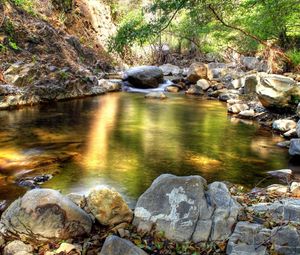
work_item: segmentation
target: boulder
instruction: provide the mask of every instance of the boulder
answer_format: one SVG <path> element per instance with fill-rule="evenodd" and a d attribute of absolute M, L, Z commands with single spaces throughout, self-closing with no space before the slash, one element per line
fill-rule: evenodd
<path fill-rule="evenodd" d="M 128 82 L 132 87 L 144 89 L 151 88 L 156 88 L 160 85 L 159 84 L 163 82 L 163 74 L 162 70 L 158 67 L 154 66 L 141 66 L 137 67 L 134 67 L 127 70 L 124 74 L 123 80 Z"/>
<path fill-rule="evenodd" d="M 104 79 L 102 79 L 98 81 L 98 85 L 101 87 L 102 87 L 108 92 L 112 92 L 119 91 L 121 90 L 121 86 L 120 83 L 115 82 L 111 82 L 111 81 Z"/>
<path fill-rule="evenodd" d="M 28 245 L 19 240 L 16 240 L 9 243 L 5 246 L 3 251 L 3 255 L 33 255 L 33 247 L 30 245 Z"/>
<path fill-rule="evenodd" d="M 186 94 L 195 95 L 203 95 L 204 93 L 202 89 L 200 89 L 202 88 L 194 85 L 191 85 L 189 89 L 185 92 Z"/>
<path fill-rule="evenodd" d="M 289 154 L 292 156 L 300 155 L 300 138 L 296 138 L 298 139 L 291 139 L 290 141 Z"/>
<path fill-rule="evenodd" d="M 266 255 L 268 254 L 266 245 L 263 244 L 269 239 L 271 234 L 271 230 L 264 228 L 263 225 L 246 222 L 238 222 L 235 228 L 233 233 L 230 237 L 227 245 L 226 254 L 231 255 Z"/>
<path fill-rule="evenodd" d="M 47 241 L 53 239 L 57 239 L 59 240 L 72 238 L 85 235 L 90 233 L 92 225 L 92 221 L 89 215 L 70 200 L 57 191 L 49 189 L 36 189 L 29 191 L 21 198 L 13 202 L 1 216 L 1 222 L 3 225 L 3 229 L 4 235 L 12 235 L 17 236 L 23 240 L 30 240 L 34 239 L 42 241 Z"/>
<path fill-rule="evenodd" d="M 199 79 L 206 79 L 207 77 L 207 68 L 205 64 L 201 63 L 193 63 L 190 67 L 187 74 L 187 80 L 190 82 L 195 84 Z"/>
<path fill-rule="evenodd" d="M 199 81 L 198 79 L 196 86 L 199 87 L 204 91 L 205 91 L 210 88 L 210 85 L 208 81 L 204 79 L 200 79 Z"/>
<path fill-rule="evenodd" d="M 256 91 L 259 99 L 263 106 L 272 110 L 283 111 L 291 108 L 297 106 L 295 105 L 300 95 L 300 88 L 293 79 L 281 75 L 267 74 L 263 73 L 259 75 L 259 81 L 256 87 Z"/>
<path fill-rule="evenodd" d="M 275 250 L 276 254 L 290 255 L 293 254 L 300 254 L 300 232 L 296 227 L 291 225 L 286 225 L 288 226 L 280 226 L 273 229 L 272 228 L 271 237 L 271 241 Z"/>
<path fill-rule="evenodd" d="M 113 235 L 107 237 L 105 241 L 101 251 L 99 255 L 147 255 L 147 253 L 133 244 L 133 243 L 125 239 L 123 239 Z"/>
<path fill-rule="evenodd" d="M 297 123 L 296 128 L 296 132 L 298 137 L 300 137 L 300 119 Z"/>
<path fill-rule="evenodd" d="M 152 99 L 166 99 L 167 97 L 165 93 L 161 92 L 151 92 L 147 94 L 146 93 L 145 98 Z"/>
<path fill-rule="evenodd" d="M 300 119 L 300 102 L 297 106 L 296 110 L 296 114 Z"/>
<path fill-rule="evenodd" d="M 239 114 L 239 117 L 244 118 L 251 118 L 255 117 L 255 111 L 252 109 L 248 110 L 241 111 Z"/>
<path fill-rule="evenodd" d="M 226 68 L 226 64 L 222 63 L 218 63 L 214 62 L 216 63 L 211 63 L 207 64 L 207 78 L 210 80 L 215 80 L 220 81 L 220 80 L 224 75 L 224 71 Z"/>
<path fill-rule="evenodd" d="M 24 64 L 26 63 L 19 62 L 12 65 L 4 72 L 5 80 L 9 83 L 10 83 L 19 87 L 22 87 L 30 85 L 39 77 L 39 73 L 36 64 L 32 63 Z"/>
<path fill-rule="evenodd" d="M 113 226 L 125 222 L 131 222 L 133 217 L 133 213 L 132 212 L 120 194 L 116 191 L 114 189 L 103 186 L 97 188 L 92 190 L 89 194 L 86 199 L 87 201 L 87 205 L 94 217 L 103 225 Z"/>
<path fill-rule="evenodd" d="M 258 68 L 259 64 L 260 61 L 255 57 L 243 57 L 241 60 L 242 64 L 246 69 L 250 70 L 254 70 Z"/>
<path fill-rule="evenodd" d="M 288 131 L 292 129 L 296 128 L 297 124 L 295 121 L 286 119 L 278 119 L 280 120 L 275 120 L 272 125 L 272 127 L 275 131 L 276 130 L 284 132 Z"/>
<path fill-rule="evenodd" d="M 236 103 L 238 104 L 229 105 L 228 110 L 228 112 L 232 113 L 237 114 L 241 112 L 249 109 L 249 106 L 247 104 L 241 103 Z"/>
<path fill-rule="evenodd" d="M 172 85 L 165 88 L 166 93 L 167 92 L 174 93 L 178 93 L 180 90 L 181 89 L 177 86 Z"/>
<path fill-rule="evenodd" d="M 239 204 L 231 197 L 225 184 L 217 182 L 211 184 L 207 187 L 206 182 L 202 177 L 198 176 L 179 177 L 169 174 L 165 174 L 160 176 L 154 181 L 149 189 L 139 198 L 134 212 L 135 214 L 133 224 L 137 227 L 139 231 L 145 231 L 150 232 L 154 226 L 156 231 L 164 231 L 166 238 L 177 241 L 192 241 L 197 242 L 210 240 L 214 241 L 219 240 L 225 240 L 231 233 L 231 229 L 241 208 Z"/>
<path fill-rule="evenodd" d="M 290 192 L 291 192 L 293 197 L 300 197 L 300 183 L 298 182 L 292 182 L 290 188 Z"/>
<path fill-rule="evenodd" d="M 172 75 L 176 76 L 181 74 L 182 72 L 182 70 L 177 66 L 170 64 L 165 64 L 158 67 L 162 70 L 164 76 Z"/>
<path fill-rule="evenodd" d="M 281 170 L 268 171 L 267 173 L 272 176 L 275 177 L 279 178 L 280 180 L 284 180 L 286 182 L 291 179 L 292 175 L 293 174 L 291 169 L 279 169 Z"/>
<path fill-rule="evenodd" d="M 243 77 L 243 90 L 244 94 L 251 94 L 256 93 L 256 87 L 258 83 L 258 80 L 257 75 L 253 74 L 249 74 L 251 75 L 245 75 L 247 76 Z"/>
<path fill-rule="evenodd" d="M 300 221 L 300 199 L 288 198 L 276 201 L 272 203 L 262 203 L 256 204 L 250 207 L 257 215 L 265 214 L 267 213 L 271 216 L 274 221 L 279 223 L 286 222 L 296 222 L 296 223 Z"/>

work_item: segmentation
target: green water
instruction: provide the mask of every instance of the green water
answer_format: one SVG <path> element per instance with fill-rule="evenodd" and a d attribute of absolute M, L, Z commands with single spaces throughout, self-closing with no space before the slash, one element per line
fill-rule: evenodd
<path fill-rule="evenodd" d="M 209 181 L 224 180 L 251 187 L 263 179 L 266 171 L 288 167 L 288 156 L 286 150 L 278 148 L 275 144 L 282 139 L 257 125 L 231 119 L 227 114 L 226 105 L 217 101 L 209 101 L 194 97 L 174 96 L 162 101 L 147 100 L 140 94 L 115 93 L 103 96 L 58 103 L 49 105 L 30 107 L 15 111 L 0 111 L 0 199 L 13 199 L 23 193 L 24 189 L 15 184 L 16 179 L 48 172 L 56 174 L 53 179 L 45 183 L 43 187 L 58 189 L 65 193 L 73 192 L 86 193 L 92 187 L 104 184 L 112 186 L 126 196 L 129 201 L 135 201 L 157 176 L 163 173 L 172 173 L 178 175 L 201 175 Z"/>

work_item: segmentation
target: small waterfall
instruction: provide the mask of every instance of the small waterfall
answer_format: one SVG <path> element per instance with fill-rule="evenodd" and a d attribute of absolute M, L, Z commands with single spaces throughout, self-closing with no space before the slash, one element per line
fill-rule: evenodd
<path fill-rule="evenodd" d="M 175 84 L 171 81 L 169 80 L 164 80 L 164 82 L 160 84 L 158 88 L 150 89 L 144 89 L 134 88 L 129 86 L 125 84 L 123 86 L 122 90 L 126 92 L 135 93 L 142 93 L 159 92 L 164 92 L 166 87 L 170 86 Z"/>

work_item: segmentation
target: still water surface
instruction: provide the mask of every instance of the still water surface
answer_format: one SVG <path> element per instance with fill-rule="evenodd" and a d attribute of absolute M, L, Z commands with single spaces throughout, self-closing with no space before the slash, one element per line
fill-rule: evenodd
<path fill-rule="evenodd" d="M 173 96 L 164 101 L 147 100 L 140 94 L 115 93 L 102 96 L 27 108 L 15 111 L 0 111 L 0 199 L 12 200 L 23 193 L 24 189 L 14 184 L 16 180 L 28 175 L 36 175 L 42 173 L 55 173 L 55 177 L 41 186 L 58 189 L 65 193 L 73 192 L 86 193 L 93 186 L 106 184 L 114 187 L 133 203 L 156 177 L 163 173 L 172 173 L 178 175 L 200 174 L 209 181 L 224 180 L 251 187 L 264 178 L 266 171 L 288 167 L 287 151 L 276 147 L 276 143 L 282 138 L 258 126 L 231 119 L 227 114 L 225 105 L 217 101 L 209 101 L 193 97 Z"/>

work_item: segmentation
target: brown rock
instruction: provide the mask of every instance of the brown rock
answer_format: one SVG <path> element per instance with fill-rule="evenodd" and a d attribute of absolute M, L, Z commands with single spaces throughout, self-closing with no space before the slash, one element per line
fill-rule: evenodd
<path fill-rule="evenodd" d="M 207 79 L 207 68 L 205 64 L 201 63 L 193 63 L 190 67 L 187 76 L 187 80 L 191 82 L 191 83 L 195 83 L 200 79 Z"/>

